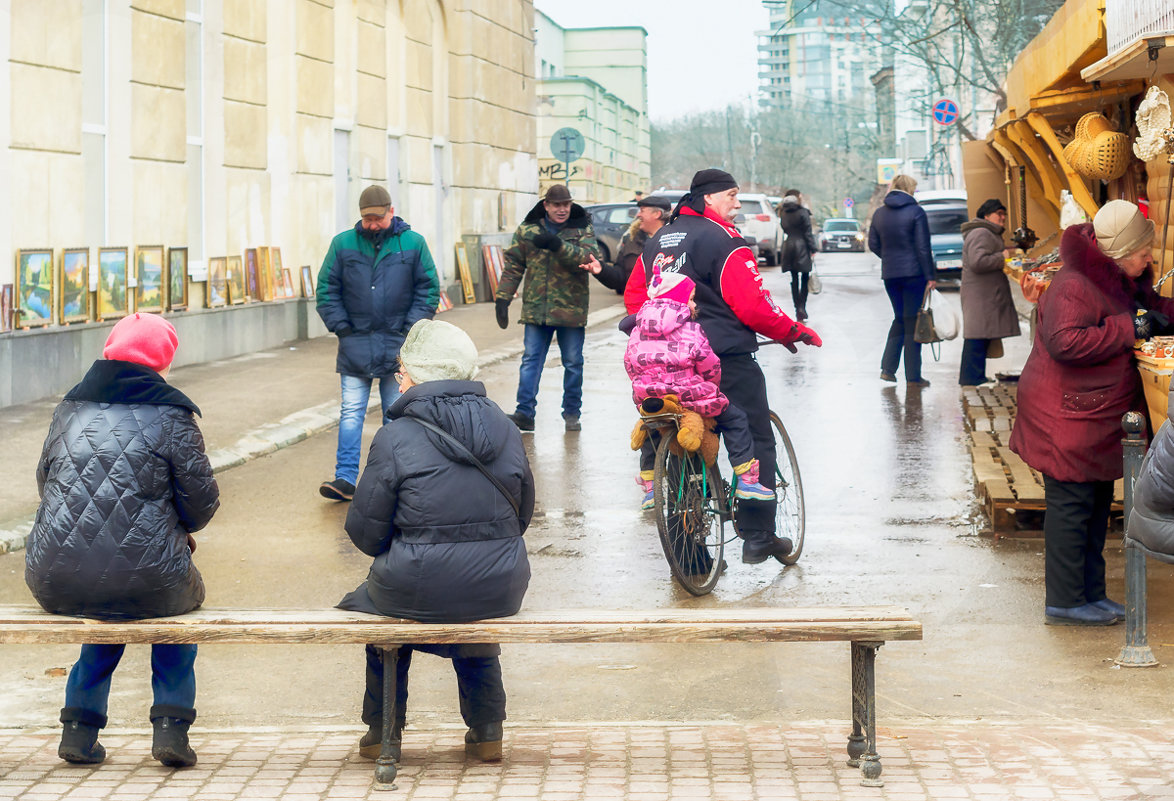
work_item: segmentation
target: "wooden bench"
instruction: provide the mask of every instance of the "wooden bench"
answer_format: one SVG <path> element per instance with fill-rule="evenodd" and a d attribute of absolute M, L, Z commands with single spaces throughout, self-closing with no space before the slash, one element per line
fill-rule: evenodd
<path fill-rule="evenodd" d="M 374 644 L 384 650 L 383 723 L 384 743 L 374 771 L 377 784 L 391 785 L 398 771 L 390 753 L 398 647 L 406 644 L 515 643 L 792 642 L 846 641 L 850 643 L 852 731 L 847 740 L 848 764 L 861 768 L 863 786 L 883 786 L 875 736 L 875 652 L 888 640 L 921 640 L 923 627 L 902 607 L 890 606 L 736 610 L 724 609 L 678 609 L 652 612 L 600 610 L 525 611 L 514 617 L 456 624 L 421 623 L 336 610 L 230 609 L 203 608 L 182 616 L 134 621 L 106 622 L 47 614 L 36 606 L 0 606 L 0 643 L 25 644 L 202 643 L 315 644 Z"/>

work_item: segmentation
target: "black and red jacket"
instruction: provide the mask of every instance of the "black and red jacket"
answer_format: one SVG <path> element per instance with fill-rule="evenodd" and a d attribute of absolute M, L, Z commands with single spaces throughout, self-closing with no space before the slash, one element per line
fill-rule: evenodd
<path fill-rule="evenodd" d="M 786 343 L 795 341 L 798 331 L 795 321 L 778 308 L 762 284 L 755 256 L 733 225 L 722 220 L 707 208 L 704 215 L 683 206 L 676 220 L 661 229 L 650 239 L 629 278 L 623 295 L 627 312 L 634 315 L 648 298 L 647 287 L 654 263 L 664 272 L 680 272 L 695 281 L 699 323 L 703 328 L 715 353 L 722 355 L 756 352 L 757 346 L 756 333 Z"/>

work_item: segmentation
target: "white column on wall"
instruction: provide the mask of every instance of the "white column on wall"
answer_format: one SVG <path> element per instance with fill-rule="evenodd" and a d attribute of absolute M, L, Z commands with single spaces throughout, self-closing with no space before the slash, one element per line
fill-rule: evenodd
<path fill-rule="evenodd" d="M 133 260 L 134 234 L 134 173 L 131 168 L 132 68 L 132 53 L 133 45 L 130 0 L 107 0 L 106 27 L 106 54 L 119 54 L 117 58 L 106 58 L 106 125 L 105 200 L 107 213 L 105 245 L 130 247 L 130 255 Z"/>
<path fill-rule="evenodd" d="M 189 260 L 189 271 L 198 274 L 206 267 L 206 260 L 209 256 L 224 253 L 227 241 L 227 221 L 224 209 L 227 187 L 225 164 L 224 87 L 224 31 L 223 0 L 204 0 L 202 11 L 202 83 L 193 90 L 201 94 L 203 113 L 203 129 L 201 153 L 203 164 L 203 242 L 204 252 L 198 264 L 194 265 Z"/>
<path fill-rule="evenodd" d="M 203 12 L 204 0 L 187 0 L 185 20 L 186 64 L 185 98 L 186 106 L 186 152 L 188 172 L 188 198 L 187 241 L 189 265 L 193 260 L 200 261 L 206 258 L 204 228 L 205 180 L 204 157 L 204 63 Z"/>
<path fill-rule="evenodd" d="M 358 217 L 357 210 L 358 197 L 363 188 L 360 184 L 358 171 L 353 168 L 355 164 L 354 144 L 352 134 L 355 124 L 358 89 L 357 62 L 357 26 L 354 5 L 351 0 L 335 0 L 333 11 L 334 29 L 334 51 L 333 55 L 335 100 L 334 123 L 334 165 L 336 217 L 340 231 L 353 226 Z"/>
<path fill-rule="evenodd" d="M 434 260 L 438 264 L 441 280 L 456 277 L 454 243 L 445 224 L 450 188 L 448 161 L 450 153 L 448 146 L 449 138 L 449 48 L 447 24 L 444 4 L 438 0 L 433 1 L 432 58 L 432 108 L 433 129 L 432 133 L 433 169 L 432 181 L 435 200 L 435 243 L 432 249 Z"/>
<path fill-rule="evenodd" d="M 294 259 L 297 255 L 290 246 L 288 206 L 292 199 L 293 177 L 297 169 L 297 159 L 293 144 L 295 137 L 296 89 L 294 55 L 296 48 L 296 14 L 291 14 L 288 0 L 269 0 L 267 23 L 268 100 L 267 105 L 268 131 L 268 147 L 267 160 L 270 185 L 270 208 L 267 221 L 267 241 L 278 247 L 284 246 L 282 253 L 284 259 Z M 296 282 L 296 261 L 287 261 L 282 266 L 289 268 Z"/>
<path fill-rule="evenodd" d="M 84 0 L 82 26 L 82 155 L 85 183 L 82 201 L 84 242 L 107 244 L 108 225 L 106 181 L 107 167 L 106 141 L 108 112 L 107 107 L 107 0 Z"/>
<path fill-rule="evenodd" d="M 388 187 L 396 206 L 396 214 L 406 220 L 411 218 L 410 193 L 405 177 L 402 162 L 404 150 L 402 137 L 405 132 L 403 121 L 405 99 L 404 84 L 401 78 L 405 71 L 405 32 L 402 3 L 398 0 L 388 0 L 386 7 L 387 67 L 386 96 L 388 128 Z"/>
<path fill-rule="evenodd" d="M 9 113 L 0 113 L 3 122 L 0 126 L 0 190 L 0 220 L 5 221 L 0 226 L 0 283 L 14 283 L 14 239 L 12 206 L 17 189 L 13 186 L 10 151 L 11 139 L 11 68 L 10 64 L 12 29 L 10 4 L 6 2 L 0 5 L 0 66 L 4 71 L 3 78 L 0 82 L 0 107 Z"/>

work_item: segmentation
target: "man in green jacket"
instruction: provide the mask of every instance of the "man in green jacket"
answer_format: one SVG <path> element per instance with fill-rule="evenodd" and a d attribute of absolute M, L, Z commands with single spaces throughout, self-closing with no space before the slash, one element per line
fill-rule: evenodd
<path fill-rule="evenodd" d="M 497 322 L 502 329 L 509 327 L 508 308 L 525 274 L 520 321 L 526 326 L 515 412 L 510 416 L 522 432 L 533 432 L 539 383 L 552 337 L 557 337 L 564 370 L 562 410 L 566 431 L 579 431 L 583 377 L 583 349 L 589 297 L 589 273 L 585 266 L 600 256 L 589 216 L 581 206 L 572 202 L 571 193 L 565 185 L 552 185 L 542 200 L 532 208 L 516 231 L 511 244 L 504 254 L 505 264 L 496 294 Z"/>

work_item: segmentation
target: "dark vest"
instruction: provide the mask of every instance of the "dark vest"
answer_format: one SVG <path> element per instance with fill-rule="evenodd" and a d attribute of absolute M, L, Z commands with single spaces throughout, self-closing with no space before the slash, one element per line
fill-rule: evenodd
<path fill-rule="evenodd" d="M 696 283 L 697 320 L 704 330 L 715 353 L 719 356 L 755 352 L 757 348 L 756 334 L 738 319 L 721 295 L 721 272 L 729 255 L 739 248 L 746 247 L 746 241 L 708 218 L 682 214 L 672 223 L 660 229 L 646 244 L 643 255 L 646 282 L 651 279 L 653 265 L 659 266 L 662 272 L 681 272 Z"/>

